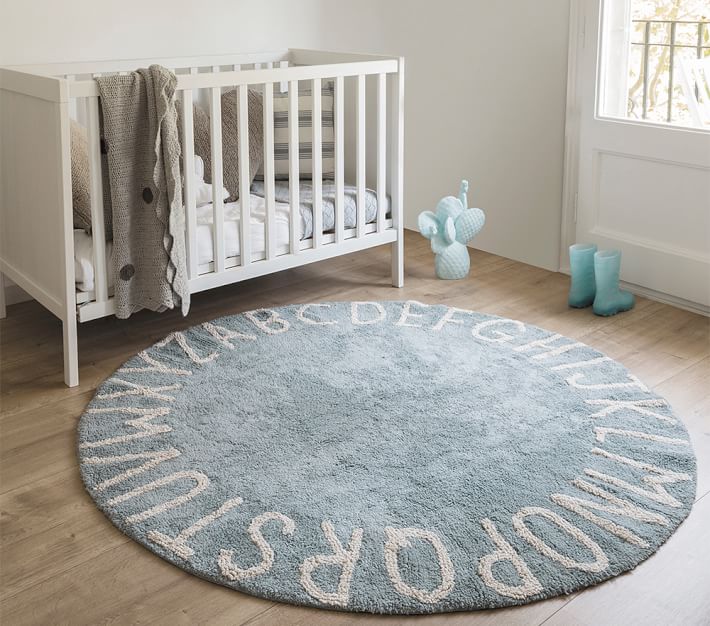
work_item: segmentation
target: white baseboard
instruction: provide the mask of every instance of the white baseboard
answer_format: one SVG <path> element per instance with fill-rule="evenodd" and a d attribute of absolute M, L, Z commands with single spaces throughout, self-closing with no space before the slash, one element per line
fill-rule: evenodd
<path fill-rule="evenodd" d="M 637 295 L 667 304 L 695 313 L 708 317 L 710 317 L 710 307 L 681 298 L 629 283 L 620 280 L 620 286 L 625 289 Z"/>
<path fill-rule="evenodd" d="M 33 298 L 17 285 L 13 283 L 10 283 L 9 279 L 5 278 L 6 285 L 5 286 L 5 292 L 6 304 L 7 306 L 31 300 Z"/>
<path fill-rule="evenodd" d="M 633 294 L 666 304 L 708 317 L 710 317 L 710 307 L 651 289 L 623 281 L 618 282 L 622 288 L 629 291 Z M 570 276 L 570 270 L 569 266 L 561 267 L 559 272 Z"/>

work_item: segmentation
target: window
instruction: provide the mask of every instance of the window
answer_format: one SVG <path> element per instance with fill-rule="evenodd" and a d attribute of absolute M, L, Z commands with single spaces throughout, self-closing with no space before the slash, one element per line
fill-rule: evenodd
<path fill-rule="evenodd" d="M 598 111 L 601 116 L 617 117 L 640 121 L 710 129 L 710 6 L 706 0 L 604 0 L 601 29 L 601 71 L 598 95 Z"/>

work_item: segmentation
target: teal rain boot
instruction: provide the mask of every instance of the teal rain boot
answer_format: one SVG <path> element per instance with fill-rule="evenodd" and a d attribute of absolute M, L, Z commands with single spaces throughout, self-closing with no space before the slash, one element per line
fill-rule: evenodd
<path fill-rule="evenodd" d="M 571 276 L 571 283 L 568 300 L 569 307 L 582 308 L 592 305 L 595 297 L 595 274 L 594 270 L 595 254 L 597 250 L 597 246 L 593 244 L 573 244 L 569 249 Z"/>
<path fill-rule="evenodd" d="M 634 296 L 630 292 L 620 290 L 618 285 L 620 272 L 621 254 L 620 250 L 606 250 L 597 252 L 594 256 L 594 269 L 596 281 L 596 293 L 593 304 L 593 311 L 596 315 L 609 316 L 631 309 L 634 305 Z"/>

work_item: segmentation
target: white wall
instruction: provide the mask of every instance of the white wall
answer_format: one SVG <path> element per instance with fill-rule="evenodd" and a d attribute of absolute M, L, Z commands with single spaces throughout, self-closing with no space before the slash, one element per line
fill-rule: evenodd
<path fill-rule="evenodd" d="M 486 209 L 488 222 L 473 246 L 546 268 L 557 269 L 559 254 L 569 0 L 507 0 L 503 2 L 485 0 L 217 0 L 181 3 L 165 0 L 120 0 L 116 2 L 35 0 L 0 3 L 0 64 L 190 55 L 294 47 L 306 47 L 400 54 L 407 57 L 405 195 L 406 226 L 415 228 L 419 211 L 433 208 L 440 196 L 457 193 L 461 177 L 471 182 L 470 203 Z"/>
<path fill-rule="evenodd" d="M 267 50 L 288 47 L 310 47 L 317 45 L 321 31 L 322 0 L 139 0 L 71 0 L 67 2 L 55 0 L 1 0 L 0 5 L 0 65 L 10 64 L 132 58 L 183 56 L 233 52 Z"/>
<path fill-rule="evenodd" d="M 434 207 L 441 195 L 457 195 L 460 178 L 467 178 L 471 183 L 470 204 L 486 209 L 487 224 L 473 246 L 542 267 L 558 269 L 559 254 L 568 37 L 569 0 L 505 0 L 359 0 L 355 2 L 325 2 L 323 46 L 333 49 L 401 54 L 406 57 L 405 202 L 408 227 L 415 228 L 419 211 Z"/>

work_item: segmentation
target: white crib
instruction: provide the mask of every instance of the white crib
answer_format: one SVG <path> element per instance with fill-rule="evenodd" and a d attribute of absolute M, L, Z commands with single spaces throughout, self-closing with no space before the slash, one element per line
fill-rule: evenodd
<path fill-rule="evenodd" d="M 292 49 L 275 52 L 167 59 L 142 59 L 0 68 L 0 315 L 5 315 L 2 275 L 8 277 L 63 321 L 65 384 L 78 385 L 77 323 L 114 314 L 114 306 L 107 273 L 99 128 L 99 98 L 95 75 L 129 71 L 156 63 L 175 70 L 182 108 L 184 172 L 194 172 L 193 123 L 192 101 L 200 94 L 209 101 L 213 178 L 213 261 L 207 265 L 198 263 L 196 208 L 192 176 L 184 176 L 187 260 L 190 289 L 193 293 L 388 243 L 392 244 L 392 285 L 400 288 L 403 283 L 403 111 L 404 59 L 391 57 Z M 289 155 L 290 235 L 287 245 L 278 245 L 275 233 L 273 88 L 276 83 L 289 91 L 288 119 L 298 119 L 298 81 L 312 81 L 313 120 L 320 119 L 322 80 L 334 80 L 335 229 L 322 232 L 322 149 L 320 124 L 313 123 L 312 144 L 313 174 L 313 227 L 310 239 L 299 239 L 299 194 L 298 125 L 289 123 Z M 238 91 L 240 181 L 249 180 L 247 99 L 249 87 L 261 89 L 264 103 L 264 156 L 265 240 L 263 253 L 251 249 L 250 228 L 240 228 L 240 256 L 227 256 L 224 244 L 224 207 L 222 198 L 222 132 L 220 98 L 223 89 L 236 87 Z M 78 291 L 75 284 L 69 117 L 80 118 L 88 128 L 93 258 L 95 285 L 93 292 Z M 355 179 L 357 203 L 356 227 L 344 228 L 344 185 L 346 170 Z M 375 222 L 365 223 L 366 185 L 377 191 L 377 216 Z M 251 224 L 249 189 L 242 181 L 240 191 L 241 226 Z"/>

